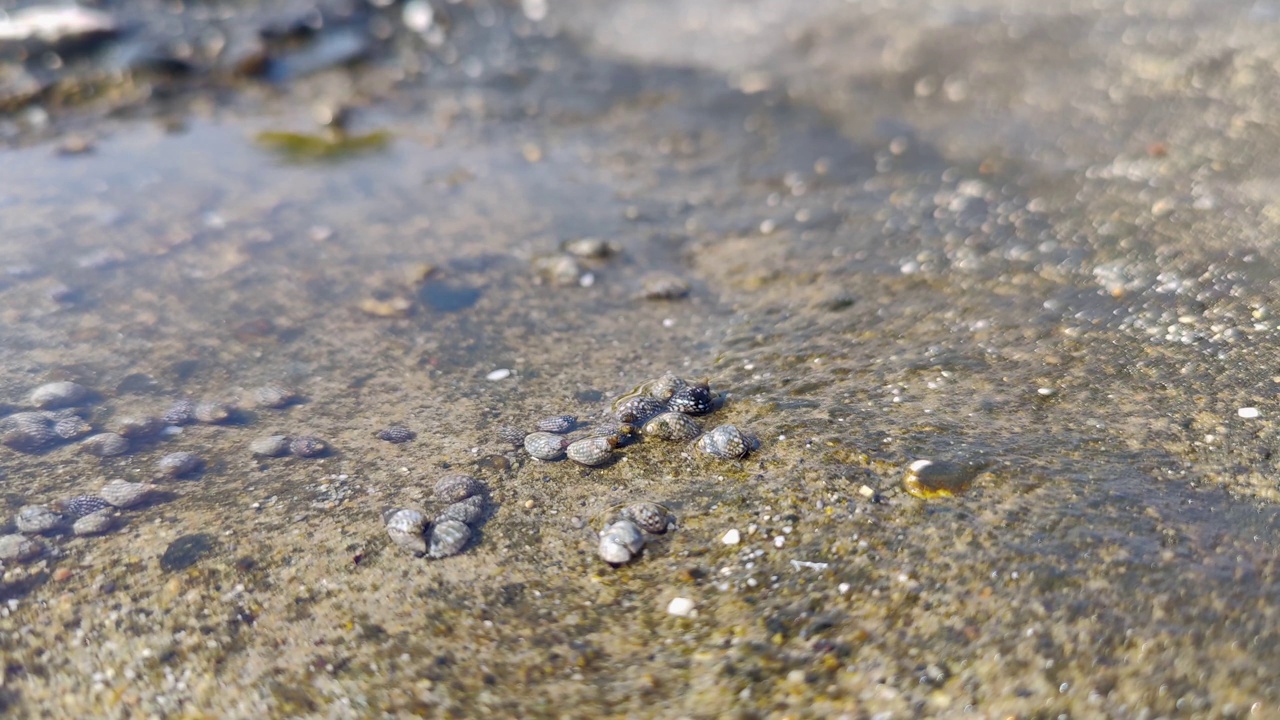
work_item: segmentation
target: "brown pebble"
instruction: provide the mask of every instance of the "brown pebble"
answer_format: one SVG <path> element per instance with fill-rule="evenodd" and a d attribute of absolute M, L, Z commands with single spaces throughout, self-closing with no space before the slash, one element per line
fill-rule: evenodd
<path fill-rule="evenodd" d="M 57 582 L 63 582 L 74 576 L 74 572 L 68 568 L 60 567 L 55 570 L 52 574 L 52 579 Z"/>
<path fill-rule="evenodd" d="M 529 499 L 525 501 L 524 506 L 527 509 L 532 509 L 536 507 L 536 503 L 534 499 Z"/>

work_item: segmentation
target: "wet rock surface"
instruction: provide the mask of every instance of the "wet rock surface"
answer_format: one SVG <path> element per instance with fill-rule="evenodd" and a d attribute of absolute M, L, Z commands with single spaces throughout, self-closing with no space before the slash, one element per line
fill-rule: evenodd
<path fill-rule="evenodd" d="M 429 5 L 350 9 L 245 5 L 217 23 L 189 11 L 162 25 L 179 39 L 221 25 L 227 42 L 174 59 L 141 46 L 122 75 L 96 55 L 67 52 L 61 66 L 3 43 L 6 161 L 0 164 L 0 408 L 29 414 L 32 387 L 73 380 L 96 390 L 94 428 L 130 414 L 162 413 L 177 398 L 236 398 L 276 382 L 299 389 L 305 404 L 245 411 L 231 424 L 192 423 L 186 415 L 113 457 L 82 454 L 33 414 L 6 423 L 0 466 L 8 512 L 99 489 L 107 479 L 146 482 L 166 453 L 197 452 L 207 467 L 175 500 L 139 512 L 105 535 L 65 538 L 3 570 L 4 702 L 30 714 L 365 716 L 384 714 L 722 716 L 1237 716 L 1275 711 L 1280 694 L 1263 669 L 1276 666 L 1277 387 L 1275 201 L 1277 18 L 1264 2 L 1104 2 L 1050 7 L 1013 1 L 875 3 L 687 0 L 541 3 Z M 619 390 L 672 369 L 730 390 L 713 423 L 753 429 L 766 449 L 727 463 L 644 441 L 600 468 L 533 461 L 494 432 L 510 419 L 597 412 Z M 378 521 L 382 507 L 430 506 L 435 477 L 476 472 L 490 487 L 482 530 L 450 537 L 461 553 L 429 564 L 395 547 Z M 639 502 L 662 503 L 680 525 L 618 569 L 600 560 L 599 513 Z M 267 462 L 245 450 L 256 437 L 313 433 L 340 452 Z M 149 43 L 169 15 L 142 1 L 110 10 Z M 692 291 L 675 301 L 638 300 L 646 276 L 685 280 Z M 902 485 L 918 459 L 983 472 L 929 476 L 915 498 Z M 376 437 L 390 418 L 415 429 L 416 441 L 397 446 Z M 610 252 L 563 255 L 578 238 L 605 238 Z M 89 130 L 92 151 L 59 155 L 70 134 Z M 118 33 L 100 33 L 96 52 L 126 47 Z"/>

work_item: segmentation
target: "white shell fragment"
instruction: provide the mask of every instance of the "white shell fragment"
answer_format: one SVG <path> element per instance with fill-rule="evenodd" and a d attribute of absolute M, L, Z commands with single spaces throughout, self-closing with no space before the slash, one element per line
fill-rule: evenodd
<path fill-rule="evenodd" d="M 600 535 L 598 551 L 600 558 L 613 565 L 621 565 L 631 561 L 641 550 L 645 543 L 644 535 L 636 524 L 629 520 L 619 520 L 606 528 Z"/>
<path fill-rule="evenodd" d="M 692 617 L 696 615 L 695 602 L 688 598 L 679 597 L 671 599 L 667 607 L 667 613 L 677 617 Z"/>
<path fill-rule="evenodd" d="M 22 533 L 36 534 L 48 532 L 57 528 L 62 523 L 62 517 L 44 505 L 27 505 L 19 509 L 15 519 L 17 529 Z"/>
<path fill-rule="evenodd" d="M 115 511 L 110 509 L 103 509 L 84 516 L 76 520 L 72 525 L 72 533 L 77 536 L 88 536 L 104 534 L 112 528 L 115 522 Z"/>
<path fill-rule="evenodd" d="M 410 509 L 401 509 L 391 512 L 386 518 L 386 528 L 390 539 L 399 547 L 414 554 L 421 555 L 427 552 L 427 542 L 424 534 L 427 526 L 426 517 L 420 512 Z"/>
<path fill-rule="evenodd" d="M 33 390 L 30 397 L 30 402 L 38 408 L 50 409 L 74 406 L 82 403 L 90 394 L 87 388 L 77 383 L 68 381 L 60 381 L 42 385 Z"/>
<path fill-rule="evenodd" d="M 501 369 L 497 369 L 490 372 L 486 375 L 486 379 L 492 381 L 498 381 L 506 379 L 512 375 L 512 371 L 510 369 L 502 368 Z"/>
<path fill-rule="evenodd" d="M 454 520 L 444 520 L 433 527 L 430 540 L 429 557 L 438 559 L 458 554 L 463 550 L 471 538 L 472 530 L 467 524 Z"/>
<path fill-rule="evenodd" d="M 144 501 L 151 492 L 156 489 L 156 485 L 149 483 L 137 483 L 116 479 L 109 482 L 98 492 L 98 496 L 117 508 L 127 508 L 132 507 Z"/>
<path fill-rule="evenodd" d="M 20 534 L 0 535 L 0 560 L 24 562 L 33 559 L 43 551 L 43 546 L 37 541 L 28 538 Z"/>

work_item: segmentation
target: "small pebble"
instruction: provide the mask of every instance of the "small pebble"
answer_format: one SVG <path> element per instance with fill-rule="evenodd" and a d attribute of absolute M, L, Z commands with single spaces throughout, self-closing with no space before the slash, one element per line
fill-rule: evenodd
<path fill-rule="evenodd" d="M 416 437 L 416 433 L 406 427 L 397 425 L 385 428 L 379 431 L 376 435 L 378 439 L 395 444 L 399 444 L 411 441 Z"/>
<path fill-rule="evenodd" d="M 62 524 L 62 517 L 43 505 L 27 505 L 19 509 L 15 519 L 17 528 L 21 533 L 36 534 L 48 532 L 57 528 Z"/>
<path fill-rule="evenodd" d="M 327 453 L 329 448 L 326 442 L 314 436 L 300 436 L 292 440 L 289 445 L 290 452 L 298 457 L 309 458 L 319 457 Z"/>
<path fill-rule="evenodd" d="M 98 496 L 117 508 L 128 508 L 139 504 L 145 500 L 156 487 L 154 484 L 130 482 L 120 479 L 116 479 L 109 482 L 98 492 Z"/>
<path fill-rule="evenodd" d="M 566 241 L 561 245 L 561 249 L 568 254 L 585 259 L 603 259 L 618 252 L 620 248 L 612 243 L 598 238 L 582 238 Z"/>
<path fill-rule="evenodd" d="M 497 369 L 490 372 L 486 375 L 486 379 L 492 381 L 498 381 L 506 379 L 512 375 L 512 370 L 505 368 Z"/>
<path fill-rule="evenodd" d="M 290 445 L 291 439 L 287 436 L 277 435 L 258 438 L 252 441 L 249 445 L 250 452 L 256 456 L 271 457 L 278 457 L 286 455 L 290 452 Z"/>
<path fill-rule="evenodd" d="M 161 475 L 171 478 L 181 478 L 198 472 L 203 466 L 203 459 L 191 452 L 180 451 L 166 455 L 157 462 L 156 468 Z"/>
<path fill-rule="evenodd" d="M 976 477 L 987 466 L 982 463 L 963 463 L 922 459 L 911 463 L 903 479 L 903 487 L 907 493 L 920 499 L 950 498 L 967 491 Z"/>
<path fill-rule="evenodd" d="M 741 536 L 739 530 L 735 528 L 729 530 L 722 536 L 721 541 L 723 544 L 732 546 L 740 544 Z"/>
<path fill-rule="evenodd" d="M 80 442 L 79 447 L 85 452 L 100 457 L 112 457 L 126 453 L 129 449 L 129 441 L 119 434 L 110 432 L 105 432 L 88 437 Z"/>
<path fill-rule="evenodd" d="M 675 300 L 684 298 L 688 296 L 691 288 L 687 281 L 673 274 L 662 272 L 647 274 L 641 281 L 642 288 L 640 294 L 642 298 L 650 300 Z"/>
<path fill-rule="evenodd" d="M 0 560 L 7 561 L 26 562 L 40 555 L 44 548 L 39 542 L 28 538 L 20 534 L 0 535 Z"/>
<path fill-rule="evenodd" d="M 681 597 L 671 599 L 667 607 L 667 613 L 674 616 L 681 617 L 692 617 L 696 615 L 695 604 L 693 600 Z"/>
<path fill-rule="evenodd" d="M 74 576 L 74 572 L 69 568 L 63 567 L 59 567 L 50 575 L 55 582 L 65 582 Z"/>
<path fill-rule="evenodd" d="M 126 416 L 117 420 L 112 427 L 113 431 L 126 438 L 148 438 L 156 435 L 168 425 L 162 418 L 147 416 Z"/>
<path fill-rule="evenodd" d="M 582 267 L 574 256 L 567 254 L 560 254 L 535 258 L 532 263 L 533 267 L 540 281 L 545 282 L 551 285 L 564 287 L 578 285 L 583 271 Z"/>
<path fill-rule="evenodd" d="M 30 398 L 31 403 L 39 408 L 48 409 L 67 407 L 78 405 L 88 399 L 90 393 L 87 388 L 77 383 L 68 381 L 62 381 L 44 384 L 32 391 Z"/>
<path fill-rule="evenodd" d="M 1258 408 L 1254 407 L 1243 407 L 1238 409 L 1237 413 L 1239 417 L 1247 419 L 1252 419 L 1260 416 L 1260 412 Z"/>

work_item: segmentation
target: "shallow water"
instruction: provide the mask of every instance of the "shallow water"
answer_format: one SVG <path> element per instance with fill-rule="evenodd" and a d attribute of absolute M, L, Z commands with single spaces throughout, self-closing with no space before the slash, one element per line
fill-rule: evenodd
<path fill-rule="evenodd" d="M 245 402 L 241 424 L 192 426 L 103 461 L 64 445 L 38 455 L 0 451 L 0 480 L 7 509 L 91 491 L 108 478 L 146 479 L 162 454 L 191 449 L 209 462 L 197 479 L 173 483 L 106 537 L 49 539 L 50 553 L 3 575 L 4 702 L 18 714 L 278 716 L 877 716 L 1236 716 L 1275 708 L 1276 512 L 1271 222 L 1260 200 L 1275 139 L 1248 120 L 1273 44 L 1254 18 L 1190 6 L 1038 10 L 1011 3 L 904 5 L 816 2 L 797 12 L 764 0 L 702 16 L 699 3 L 556 6 L 549 22 L 533 26 L 507 6 L 461 6 L 453 18 L 456 58 L 405 80 L 394 56 L 269 91 L 250 86 L 213 102 L 197 91 L 151 119 L 56 120 L 95 135 L 92 153 L 60 156 L 57 139 L 7 151 L 0 176 L 0 346 L 0 397 L 16 410 L 42 381 L 73 378 L 96 390 L 95 426 L 187 397 Z M 760 433 L 764 446 L 746 461 L 718 462 L 648 440 L 603 469 L 534 461 L 501 445 L 495 427 L 561 412 L 597 417 L 612 397 L 668 370 L 709 380 L 729 398 L 706 424 L 733 422 Z M 430 509 L 434 478 L 462 469 L 490 483 L 494 508 L 466 553 L 438 561 L 414 558 L 387 542 L 380 512 L 406 503 Z M 355 105 L 352 133 L 388 132 L 388 146 L 323 161 L 293 161 L 254 139 L 264 131 L 315 132 L 311 105 L 339 100 Z M 639 498 L 668 504 L 680 526 L 616 570 L 595 558 L 595 532 L 612 506 Z M 899 488 L 907 464 L 920 457 L 991 462 L 966 495 L 920 502 Z M 584 235 L 611 239 L 622 253 L 594 264 L 589 287 L 540 283 L 532 260 Z M 335 451 L 322 460 L 252 458 L 247 443 L 266 434 L 322 436 Z M 282 410 L 254 409 L 245 396 L 267 381 L 296 385 L 305 401 Z M 683 301 L 639 298 L 646 272 L 677 273 L 693 288 Z M 391 446 L 373 433 L 396 422 L 417 431 L 414 442 Z M 411 307 L 404 317 L 376 317 L 359 308 L 399 298 Z M 696 618 L 666 614 L 674 597 L 694 600 Z"/>

